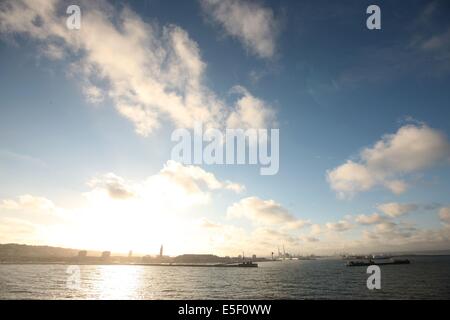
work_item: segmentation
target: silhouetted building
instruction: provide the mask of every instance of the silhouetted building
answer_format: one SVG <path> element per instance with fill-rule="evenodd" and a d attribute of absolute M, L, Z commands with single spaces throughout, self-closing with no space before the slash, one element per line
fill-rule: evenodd
<path fill-rule="evenodd" d="M 160 254 L 159 254 L 162 259 L 163 255 L 163 245 L 161 245 L 160 250 Z"/>
<path fill-rule="evenodd" d="M 87 252 L 86 250 L 82 250 L 78 252 L 78 256 L 79 258 L 83 258 L 87 256 Z"/>
<path fill-rule="evenodd" d="M 109 251 L 105 251 L 101 253 L 103 254 L 100 256 L 104 259 L 110 258 L 111 254 L 111 252 Z"/>
<path fill-rule="evenodd" d="M 252 256 L 253 261 L 254 260 L 256 259 L 256 255 L 254 253 Z"/>

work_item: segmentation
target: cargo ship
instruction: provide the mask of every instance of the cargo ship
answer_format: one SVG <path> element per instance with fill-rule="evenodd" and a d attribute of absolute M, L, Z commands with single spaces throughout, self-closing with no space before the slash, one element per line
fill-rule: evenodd
<path fill-rule="evenodd" d="M 377 266 L 384 265 L 389 265 L 406 264 L 410 264 L 410 261 L 407 259 L 394 259 L 392 258 L 374 259 L 371 258 L 367 260 L 355 260 L 349 261 L 346 265 L 350 267 L 355 266 L 362 266 L 379 265 Z"/>

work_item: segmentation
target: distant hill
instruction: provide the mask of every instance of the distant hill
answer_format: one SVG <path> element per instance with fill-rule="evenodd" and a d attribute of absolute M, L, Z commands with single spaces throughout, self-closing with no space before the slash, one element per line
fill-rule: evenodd
<path fill-rule="evenodd" d="M 28 258 L 43 257 L 64 258 L 77 256 L 79 251 L 78 249 L 70 249 L 57 247 L 45 246 L 37 246 L 18 244 L 11 243 L 9 244 L 0 244 L 0 257 L 5 258 Z M 91 255 L 100 255 L 100 252 L 95 252 L 93 251 L 88 253 Z"/>

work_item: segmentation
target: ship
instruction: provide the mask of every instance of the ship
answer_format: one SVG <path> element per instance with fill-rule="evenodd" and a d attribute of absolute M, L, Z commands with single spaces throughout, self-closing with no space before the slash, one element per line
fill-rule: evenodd
<path fill-rule="evenodd" d="M 379 265 L 377 266 L 384 265 L 389 265 L 406 264 L 410 264 L 410 261 L 407 259 L 395 259 L 391 258 L 375 259 L 371 258 L 367 260 L 353 260 L 349 261 L 346 265 L 350 267 L 355 266 L 362 266 Z"/>
<path fill-rule="evenodd" d="M 253 261 L 245 261 L 243 262 L 238 264 L 237 266 L 240 267 L 258 267 L 258 264 L 256 263 L 251 262 Z"/>

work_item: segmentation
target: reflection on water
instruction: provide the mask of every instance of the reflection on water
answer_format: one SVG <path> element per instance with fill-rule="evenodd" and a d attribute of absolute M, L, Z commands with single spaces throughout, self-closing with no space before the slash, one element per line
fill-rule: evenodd
<path fill-rule="evenodd" d="M 93 290 L 100 293 L 99 299 L 142 299 L 139 295 L 142 278 L 143 268 L 137 268 L 134 266 L 113 266 L 110 265 L 106 266 L 98 266 L 98 281 L 93 281 L 94 286 L 96 286 Z"/>
<path fill-rule="evenodd" d="M 420 257 L 410 257 L 411 265 L 382 266 L 381 271 L 381 290 L 368 290 L 366 286 L 367 275 L 364 267 L 345 267 L 345 263 L 339 260 L 292 261 L 261 263 L 259 268 L 205 268 L 183 267 L 133 266 L 80 266 L 80 289 L 71 289 L 67 287 L 67 265 L 0 265 L 0 299 L 450 299 L 450 256 L 432 257 Z"/>

